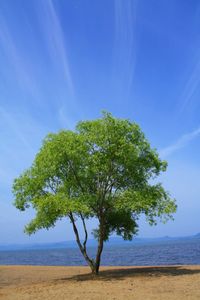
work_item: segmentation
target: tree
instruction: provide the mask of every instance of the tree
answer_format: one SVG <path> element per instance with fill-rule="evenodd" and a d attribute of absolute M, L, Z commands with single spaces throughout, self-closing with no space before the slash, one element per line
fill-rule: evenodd
<path fill-rule="evenodd" d="M 104 243 L 113 232 L 127 240 L 131 240 L 133 235 L 137 233 L 138 227 L 137 222 L 141 214 L 146 215 L 147 220 L 151 225 L 156 223 L 159 218 L 164 222 L 171 218 L 176 209 L 175 200 L 171 199 L 160 183 L 153 183 L 153 179 L 166 169 L 167 163 L 161 160 L 155 150 L 151 148 L 143 133 L 138 125 L 127 120 L 115 118 L 109 113 L 104 112 L 102 118 L 91 121 L 83 121 L 78 123 L 75 131 L 65 130 L 61 131 L 56 134 L 48 134 L 31 167 L 24 172 L 19 178 L 15 179 L 13 186 L 13 191 L 15 198 L 14 204 L 19 210 L 23 211 L 31 206 L 36 210 L 36 216 L 25 228 L 26 233 L 31 234 L 42 228 L 48 229 L 54 226 L 58 219 L 68 217 L 71 222 L 78 246 L 94 274 L 98 274 L 103 247 Z M 88 232 L 86 224 L 87 220 L 95 217 L 98 221 L 98 226 L 93 233 L 98 242 L 97 251 L 95 259 L 90 258 L 87 251 Z M 81 240 L 77 226 L 78 217 L 81 221 L 84 231 L 84 239 Z"/>

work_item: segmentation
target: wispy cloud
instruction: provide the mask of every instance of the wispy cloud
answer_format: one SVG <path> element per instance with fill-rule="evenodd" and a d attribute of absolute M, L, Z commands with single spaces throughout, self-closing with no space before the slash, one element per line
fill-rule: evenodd
<path fill-rule="evenodd" d="M 27 132 L 25 132 L 30 125 L 28 124 L 21 124 L 19 119 L 12 113 L 7 111 L 2 107 L 0 105 L 0 119 L 1 135 L 0 154 L 1 152 L 0 161 L 0 179 L 1 185 L 0 189 L 2 194 L 5 189 L 8 193 L 11 189 L 11 185 L 14 177 L 15 177 L 19 174 L 19 170 L 23 171 L 22 170 L 28 158 L 33 157 L 34 148 L 30 141 L 30 136 L 27 135 Z"/>
<path fill-rule="evenodd" d="M 71 117 L 80 113 L 80 104 L 76 101 L 75 88 L 73 78 L 71 70 L 69 57 L 67 47 L 67 36 L 62 27 L 61 20 L 55 5 L 52 0 L 40 0 L 40 4 L 37 8 L 37 12 L 39 19 L 41 29 L 43 34 L 47 51 L 51 59 L 51 65 L 55 68 L 55 72 L 58 76 L 60 82 L 58 88 L 56 82 L 54 88 L 54 95 L 56 92 L 56 115 L 61 127 L 68 128 L 72 129 L 74 123 Z"/>
<path fill-rule="evenodd" d="M 71 119 L 66 112 L 66 110 L 64 106 L 63 106 L 58 109 L 58 116 L 60 123 L 62 127 L 63 128 L 73 130 L 75 128 L 75 124 L 74 120 Z"/>
<path fill-rule="evenodd" d="M 14 111 L 8 110 L 1 106 L 0 107 L 0 126 L 1 130 L 0 157 L 0 181 L 1 183 L 0 190 L 4 188 L 8 190 L 13 179 L 15 177 L 18 175 L 31 164 L 37 152 L 41 145 L 41 142 L 44 137 L 50 130 L 36 120 L 32 117 L 25 111 L 21 112 Z"/>
<path fill-rule="evenodd" d="M 44 33 L 47 43 L 48 51 L 52 59 L 53 64 L 62 71 L 63 74 L 66 81 L 66 85 L 71 95 L 74 96 L 74 86 L 72 78 L 71 70 L 70 69 L 68 56 L 65 43 L 66 38 L 64 35 L 60 21 L 53 3 L 51 0 L 46 0 L 48 1 L 43 1 L 39 2 L 40 4 L 38 8 L 38 14 L 41 10 L 41 4 L 43 9 L 44 14 L 39 17 Z"/>
<path fill-rule="evenodd" d="M 200 87 L 200 59 L 199 54 L 196 61 L 196 62 L 192 70 L 186 83 L 185 87 L 181 96 L 181 105 L 180 112 L 183 112 L 186 107 L 191 103 L 193 97 L 197 91 Z M 198 51 L 199 53 L 199 48 Z"/>
<path fill-rule="evenodd" d="M 7 66 L 9 66 L 12 71 L 12 77 L 14 73 L 14 78 L 22 91 L 27 93 L 34 98 L 34 101 L 40 101 L 41 95 L 34 77 L 24 58 L 22 53 L 20 53 L 20 51 L 16 45 L 16 38 L 7 25 L 1 14 L 0 16 L 0 47 L 3 51 L 5 56 L 7 59 Z M 1 72 L 6 71 L 1 69 Z"/>
<path fill-rule="evenodd" d="M 114 75 L 120 76 L 119 81 L 122 85 L 123 92 L 129 90 L 132 83 L 135 69 L 136 57 L 136 18 L 137 0 L 129 0 L 125 1 L 121 0 L 115 0 L 115 33 L 114 56 Z"/>
<path fill-rule="evenodd" d="M 197 129 L 187 134 L 182 135 L 175 143 L 167 147 L 160 150 L 159 152 L 162 157 L 166 157 L 172 155 L 172 154 L 180 149 L 185 147 L 191 141 L 199 136 L 200 136 L 200 127 L 197 128 Z"/>
<path fill-rule="evenodd" d="M 12 114 L 8 113 L 3 107 L 0 107 L 0 115 L 2 122 L 3 120 L 4 125 L 5 127 L 5 125 L 12 130 L 17 138 L 26 148 L 28 150 L 32 152 L 33 149 L 32 148 L 26 137 L 23 133 L 19 128 L 18 124 Z"/>

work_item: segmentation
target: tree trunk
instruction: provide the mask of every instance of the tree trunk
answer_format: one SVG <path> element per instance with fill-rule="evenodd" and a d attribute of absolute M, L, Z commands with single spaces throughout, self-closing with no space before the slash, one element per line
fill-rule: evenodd
<path fill-rule="evenodd" d="M 100 227 L 99 225 L 100 233 L 98 242 L 97 255 L 96 253 L 95 269 L 95 273 L 97 274 L 99 273 L 99 269 L 101 260 L 101 255 L 103 250 L 104 238 L 104 226 L 100 221 Z"/>
<path fill-rule="evenodd" d="M 85 259 L 87 263 L 91 269 L 93 275 L 98 275 L 99 271 L 100 264 L 101 260 L 101 255 L 103 250 L 104 236 L 104 228 L 101 222 L 99 228 L 100 229 L 100 233 L 99 237 L 98 242 L 97 252 L 95 261 L 92 259 L 90 259 L 87 253 L 86 248 L 87 236 L 87 232 L 86 234 L 86 238 L 83 244 L 83 246 L 80 240 L 78 230 L 76 226 L 74 218 L 72 213 L 70 213 L 69 216 L 72 223 L 74 232 L 76 237 L 76 241 L 81 252 Z M 86 231 L 85 225 L 84 223 L 84 228 Z"/>
<path fill-rule="evenodd" d="M 76 226 L 74 218 L 72 213 L 70 213 L 69 216 L 72 223 L 74 232 L 76 237 L 76 241 L 80 250 L 86 261 L 90 267 L 92 271 L 92 273 L 96 274 L 95 269 L 95 264 L 93 260 L 89 258 L 89 257 L 86 250 L 86 244 L 83 246 L 80 240 L 78 230 Z M 87 239 L 86 240 L 87 242 Z"/>

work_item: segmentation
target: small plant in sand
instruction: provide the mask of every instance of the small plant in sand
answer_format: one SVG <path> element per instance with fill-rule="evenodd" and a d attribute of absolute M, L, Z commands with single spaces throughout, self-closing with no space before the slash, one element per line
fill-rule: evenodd
<path fill-rule="evenodd" d="M 54 134 L 48 134 L 31 167 L 24 172 L 21 176 L 14 181 L 13 188 L 15 199 L 14 206 L 23 211 L 31 206 L 36 212 L 36 216 L 25 228 L 26 233 L 31 234 L 42 228 L 48 229 L 54 226 L 57 220 L 68 217 L 71 222 L 78 246 L 81 252 L 94 274 L 98 274 L 104 243 L 113 232 L 127 240 L 131 240 L 133 235 L 137 233 L 139 215 L 144 214 L 151 225 L 156 223 L 158 219 L 165 222 L 169 219 L 176 210 L 175 202 L 164 189 L 160 183 L 153 183 L 153 179 L 166 169 L 167 163 L 161 160 L 155 150 L 151 148 L 143 133 L 138 125 L 125 119 L 114 118 L 110 113 L 104 112 L 102 118 L 90 121 L 83 121 L 78 123 L 74 131 L 64 130 Z M 99 226 L 92 231 L 98 242 L 96 256 L 93 260 L 88 254 L 87 247 L 88 236 L 87 219 L 96 218 Z M 82 222 L 84 237 L 80 237 L 77 225 L 78 218 Z"/>

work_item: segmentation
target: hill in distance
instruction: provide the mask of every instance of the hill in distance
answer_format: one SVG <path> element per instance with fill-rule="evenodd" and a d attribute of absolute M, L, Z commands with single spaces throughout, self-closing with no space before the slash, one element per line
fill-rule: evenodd
<path fill-rule="evenodd" d="M 112 237 L 105 243 L 105 247 L 119 246 L 134 245 L 142 245 L 159 244 L 164 243 L 179 242 L 183 241 L 184 242 L 188 240 L 188 242 L 192 240 L 200 239 L 200 233 L 196 233 L 198 234 L 192 236 L 178 237 L 171 237 L 167 236 L 156 238 L 135 238 L 134 237 L 132 241 L 124 241 L 122 238 L 118 237 Z M 61 242 L 49 243 L 45 243 L 23 244 L 0 244 L 0 251 L 6 251 L 29 250 L 58 249 L 77 248 L 77 246 L 76 241 L 63 241 Z M 94 247 L 98 244 L 97 243 L 95 239 L 92 239 L 88 240 L 88 247 Z"/>

